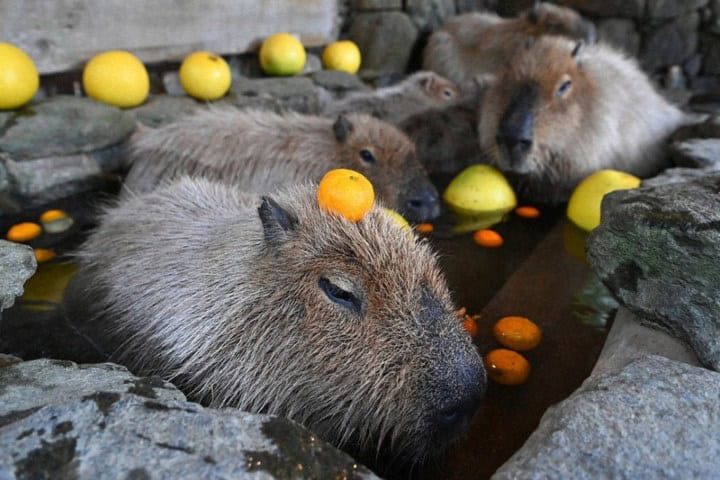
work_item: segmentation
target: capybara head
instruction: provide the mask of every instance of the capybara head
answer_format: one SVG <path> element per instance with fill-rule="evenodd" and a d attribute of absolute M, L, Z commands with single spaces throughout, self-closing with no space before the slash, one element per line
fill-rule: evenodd
<path fill-rule="evenodd" d="M 417 159 L 414 144 L 398 129 L 390 124 L 364 114 L 340 114 L 332 125 L 337 145 L 340 166 L 361 172 L 371 181 L 379 197 L 387 204 L 398 206 L 399 211 L 410 221 L 424 221 L 437 217 L 440 212 L 439 194 L 434 186 L 429 180 L 423 167 Z"/>
<path fill-rule="evenodd" d="M 89 238 L 79 255 L 83 263 L 69 291 L 82 293 L 79 298 L 69 293 L 66 302 L 91 308 L 90 318 L 105 320 L 104 331 L 116 332 L 121 360 L 144 373 L 161 374 L 212 405 L 287 416 L 305 425 L 325 439 L 365 460 L 390 457 L 400 463 L 417 463 L 442 450 L 466 428 L 485 390 L 485 373 L 481 359 L 457 317 L 450 294 L 430 246 L 407 229 L 401 229 L 378 204 L 356 224 L 319 207 L 315 186 L 305 185 L 259 199 L 217 182 L 185 178 L 152 192 L 130 198 L 105 214 L 97 231 Z"/>
<path fill-rule="evenodd" d="M 543 2 L 537 2 L 535 6 L 523 13 L 522 17 L 528 22 L 527 34 L 533 36 L 537 37 L 541 35 L 560 35 L 579 40 L 583 40 L 587 43 L 595 43 L 597 36 L 596 28 L 592 22 L 585 19 L 575 11 L 569 8 L 564 7 Z"/>
<path fill-rule="evenodd" d="M 457 99 L 460 95 L 460 91 L 457 85 L 453 82 L 433 72 L 428 71 L 426 72 L 419 72 L 410 77 L 414 79 L 429 98 L 433 100 L 438 106 L 442 106 Z"/>
<path fill-rule="evenodd" d="M 570 42 L 559 37 L 542 37 L 536 40 L 530 39 L 528 45 L 519 52 L 486 94 L 480 114 L 479 133 L 481 146 L 502 170 L 516 174 L 546 177 L 550 180 L 555 176 L 562 176 L 568 159 L 566 152 L 573 142 L 577 142 L 577 132 L 596 98 L 596 85 L 584 69 L 579 58 L 583 43 Z"/>

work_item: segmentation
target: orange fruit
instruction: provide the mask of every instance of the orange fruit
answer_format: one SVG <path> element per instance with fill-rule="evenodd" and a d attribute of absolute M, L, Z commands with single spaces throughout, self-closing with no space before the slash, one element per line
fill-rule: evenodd
<path fill-rule="evenodd" d="M 515 386 L 525 383 L 529 377 L 531 369 L 528 361 L 520 354 L 511 350 L 503 349 L 495 349 L 485 355 L 484 361 L 488 376 L 492 380 L 502 385 Z"/>
<path fill-rule="evenodd" d="M 515 213 L 519 216 L 525 218 L 532 219 L 540 217 L 540 211 L 536 207 L 530 206 L 520 206 L 515 209 Z"/>
<path fill-rule="evenodd" d="M 374 201 L 374 190 L 370 181 L 361 173 L 348 169 L 335 169 L 327 172 L 318 185 L 317 196 L 319 206 L 327 211 L 338 214 L 353 222 L 360 221 L 372 208 Z"/>
<path fill-rule="evenodd" d="M 12 226 L 8 231 L 6 235 L 7 239 L 14 242 L 26 242 L 32 240 L 41 234 L 42 228 L 38 224 L 31 222 L 23 222 Z"/>
<path fill-rule="evenodd" d="M 52 250 L 48 249 L 36 248 L 38 249 L 34 249 L 34 252 L 37 263 L 41 263 L 49 261 L 56 257 L 56 253 Z"/>
<path fill-rule="evenodd" d="M 526 351 L 531 350 L 537 347 L 541 341 L 542 335 L 540 328 L 533 322 L 527 318 L 518 316 L 507 316 L 499 320 L 493 327 L 493 333 L 499 343 L 508 348 L 519 351 Z"/>
<path fill-rule="evenodd" d="M 420 233 L 427 234 L 432 233 L 434 230 L 434 225 L 430 223 L 422 223 L 417 225 L 416 225 L 415 229 Z"/>
<path fill-rule="evenodd" d="M 468 333 L 469 333 L 472 338 L 476 338 L 479 333 L 479 328 L 476 321 L 474 317 L 469 315 L 465 315 L 463 322 L 463 326 Z"/>
<path fill-rule="evenodd" d="M 480 245 L 489 248 L 495 248 L 499 247 L 503 245 L 504 241 L 501 235 L 493 230 L 487 229 L 482 229 L 476 231 L 473 235 L 474 242 Z"/>

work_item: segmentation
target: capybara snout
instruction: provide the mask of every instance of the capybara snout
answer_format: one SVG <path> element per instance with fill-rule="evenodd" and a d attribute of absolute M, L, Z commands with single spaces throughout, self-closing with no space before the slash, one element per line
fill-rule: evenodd
<path fill-rule="evenodd" d="M 496 141 L 500 150 L 499 165 L 502 169 L 519 173 L 527 172 L 528 165 L 525 159 L 532 147 L 534 131 L 534 110 L 538 95 L 538 88 L 535 83 L 519 85 L 512 95 L 507 108 L 501 118 L 496 136 Z"/>

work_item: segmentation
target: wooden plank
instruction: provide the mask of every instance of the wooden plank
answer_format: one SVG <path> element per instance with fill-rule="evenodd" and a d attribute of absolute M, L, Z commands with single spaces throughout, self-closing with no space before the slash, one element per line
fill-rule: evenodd
<path fill-rule="evenodd" d="M 237 53 L 255 50 L 263 38 L 273 33 L 285 31 L 298 35 L 306 46 L 321 45 L 337 37 L 339 11 L 338 0 L 96 0 L 0 0 L 0 41 L 10 42 L 24 49 L 34 60 L 41 74 L 78 69 L 91 57 L 100 52 L 113 49 L 129 50 L 147 63 L 168 60 L 178 60 L 191 51 L 204 49 L 223 54 Z"/>

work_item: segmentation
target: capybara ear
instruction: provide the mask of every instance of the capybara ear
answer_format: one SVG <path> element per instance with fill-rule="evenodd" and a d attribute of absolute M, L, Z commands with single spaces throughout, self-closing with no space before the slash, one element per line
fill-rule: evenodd
<path fill-rule="evenodd" d="M 263 227 L 265 240 L 269 242 L 278 242 L 286 238 L 288 232 L 293 230 L 297 227 L 298 221 L 295 216 L 283 208 L 275 201 L 271 197 L 263 196 L 261 204 L 258 211 Z"/>
<path fill-rule="evenodd" d="M 432 75 L 429 75 L 422 77 L 419 82 L 419 84 L 426 92 L 430 92 L 434 82 L 434 76 Z"/>
<path fill-rule="evenodd" d="M 577 42 L 571 53 L 571 56 L 576 59 L 582 52 L 584 48 L 585 44 L 582 40 Z"/>
<path fill-rule="evenodd" d="M 340 142 L 344 142 L 353 130 L 353 125 L 350 121 L 344 114 L 340 114 L 336 120 L 333 125 L 333 131 L 337 140 Z"/>

